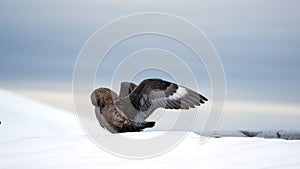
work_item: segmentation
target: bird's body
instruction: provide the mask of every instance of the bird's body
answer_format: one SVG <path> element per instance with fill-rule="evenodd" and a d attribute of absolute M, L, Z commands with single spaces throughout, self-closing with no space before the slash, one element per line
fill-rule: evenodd
<path fill-rule="evenodd" d="M 93 91 L 91 98 L 92 103 L 95 107 L 96 116 L 101 126 L 109 131 L 113 133 L 130 132 L 142 131 L 143 129 L 153 127 L 156 123 L 144 121 L 158 108 L 175 109 L 189 109 L 204 103 L 207 99 L 198 93 L 192 90 L 176 84 L 159 79 L 146 79 L 139 84 L 138 86 L 132 83 L 126 82 L 121 83 L 121 87 L 119 96 L 114 92 L 107 88 L 100 88 Z"/>

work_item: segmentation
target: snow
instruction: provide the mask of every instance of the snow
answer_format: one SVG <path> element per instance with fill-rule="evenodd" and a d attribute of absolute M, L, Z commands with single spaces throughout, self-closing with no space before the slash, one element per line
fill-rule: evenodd
<path fill-rule="evenodd" d="M 27 137 L 55 136 L 59 135 L 72 134 L 83 134 L 79 124 L 78 124 L 76 116 L 73 114 L 47 105 L 42 103 L 18 96 L 14 94 L 0 89 L 0 118 L 1 122 L 0 129 L 0 140 L 8 140 L 16 138 Z"/>
<path fill-rule="evenodd" d="M 33 169 L 44 168 L 48 169 L 53 168 L 71 168 L 75 169 L 86 168 L 103 168 L 107 169 L 120 167 L 125 168 L 173 168 L 236 168 L 250 169 L 257 168 L 298 168 L 300 164 L 299 156 L 300 154 L 300 141 L 295 141 L 279 140 L 256 138 L 212 138 L 205 144 L 199 146 L 199 136 L 195 134 L 191 133 L 179 146 L 167 153 L 161 156 L 155 158 L 143 160 L 133 160 L 120 158 L 107 153 L 100 149 L 84 136 L 56 137 L 47 137 L 19 139 L 11 141 L 2 141 L 0 145 L 0 168 L 10 169 L 27 168 Z M 142 133 L 148 135 L 156 134 L 156 132 Z"/>
<path fill-rule="evenodd" d="M 92 169 L 96 168 L 111 169 L 120 167 L 124 169 L 129 168 L 143 168 L 148 169 L 165 168 L 206 168 L 210 169 L 219 168 L 244 169 L 269 168 L 273 169 L 280 168 L 299 168 L 300 164 L 300 140 L 269 139 L 259 138 L 239 137 L 210 138 L 205 144 L 199 144 L 200 136 L 194 133 L 190 133 L 183 142 L 170 151 L 163 155 L 154 158 L 139 160 L 126 159 L 115 156 L 104 151 L 94 144 L 82 132 L 74 115 L 58 109 L 30 100 L 0 90 L 0 116 L 2 123 L 0 127 L 0 169 L 51 169 L 53 168 Z M 150 138 L 160 134 L 162 132 L 143 132 L 141 133 L 123 133 L 124 136 L 140 138 Z"/>

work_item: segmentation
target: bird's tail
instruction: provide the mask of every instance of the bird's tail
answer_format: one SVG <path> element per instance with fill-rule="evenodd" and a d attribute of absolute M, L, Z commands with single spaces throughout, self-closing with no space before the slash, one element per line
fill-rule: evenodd
<path fill-rule="evenodd" d="M 147 121 L 140 123 L 142 122 L 132 122 L 134 125 L 136 129 L 142 130 L 146 128 L 150 128 L 155 126 L 155 122 L 151 121 L 152 122 L 145 122 Z"/>

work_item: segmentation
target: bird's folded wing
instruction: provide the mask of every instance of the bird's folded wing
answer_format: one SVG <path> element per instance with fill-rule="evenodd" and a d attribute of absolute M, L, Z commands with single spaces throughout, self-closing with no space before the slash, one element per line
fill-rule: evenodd
<path fill-rule="evenodd" d="M 128 96 L 137 86 L 136 84 L 129 82 L 122 82 L 120 88 L 119 98 L 122 98 Z"/>
<path fill-rule="evenodd" d="M 131 103 L 134 108 L 138 110 L 135 116 L 135 121 L 143 121 L 154 112 L 154 110 L 158 108 L 175 109 L 185 109 L 194 108 L 195 106 L 199 106 L 207 101 L 208 99 L 196 92 L 192 90 L 182 86 L 166 81 L 159 79 L 148 79 L 143 81 L 131 92 L 129 96 Z"/>

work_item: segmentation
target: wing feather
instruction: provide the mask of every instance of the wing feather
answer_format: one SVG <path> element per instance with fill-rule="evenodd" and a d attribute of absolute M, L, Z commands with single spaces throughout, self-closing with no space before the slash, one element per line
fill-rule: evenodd
<path fill-rule="evenodd" d="M 200 105 L 205 103 L 208 99 L 200 94 L 192 90 L 182 86 L 177 85 L 177 84 L 159 79 L 146 79 L 139 84 L 128 96 L 132 105 L 137 111 L 132 111 L 130 117 L 134 117 L 133 121 L 134 120 L 139 121 L 143 121 L 153 113 L 157 108 L 176 109 L 186 109 L 193 108 Z"/>
<path fill-rule="evenodd" d="M 119 97 L 122 98 L 128 96 L 137 86 L 137 85 L 131 82 L 122 82 L 120 88 Z"/>

